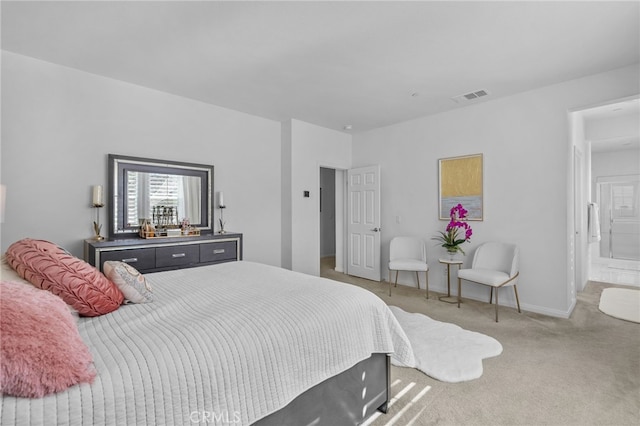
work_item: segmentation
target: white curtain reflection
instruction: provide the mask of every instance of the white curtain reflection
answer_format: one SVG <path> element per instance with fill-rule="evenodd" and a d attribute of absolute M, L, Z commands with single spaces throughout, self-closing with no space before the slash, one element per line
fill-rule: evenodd
<path fill-rule="evenodd" d="M 149 174 L 145 173 L 135 173 L 136 177 L 136 197 L 134 205 L 136 207 L 137 219 L 150 219 L 152 214 L 151 214 L 150 191 L 150 183 Z"/>
<path fill-rule="evenodd" d="M 186 218 L 191 223 L 201 223 L 200 206 L 201 183 L 199 177 L 183 176 L 179 181 L 178 192 L 179 196 L 178 209 L 178 213 L 179 221 Z"/>

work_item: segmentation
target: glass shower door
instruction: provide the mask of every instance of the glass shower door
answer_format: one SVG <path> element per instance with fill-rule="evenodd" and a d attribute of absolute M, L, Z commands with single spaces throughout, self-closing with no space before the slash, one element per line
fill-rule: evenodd
<path fill-rule="evenodd" d="M 640 260 L 640 177 L 627 176 L 608 178 L 606 182 L 598 182 L 598 194 L 601 216 L 601 230 L 600 253 L 601 257 L 626 260 Z"/>

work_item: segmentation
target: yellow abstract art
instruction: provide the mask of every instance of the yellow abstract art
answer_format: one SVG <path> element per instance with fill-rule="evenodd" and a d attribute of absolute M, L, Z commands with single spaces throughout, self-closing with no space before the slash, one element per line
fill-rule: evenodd
<path fill-rule="evenodd" d="M 461 204 L 468 212 L 468 220 L 483 220 L 483 158 L 481 153 L 473 155 L 440 159 L 439 162 L 439 218 L 445 220 L 449 220 L 449 213 L 452 207 Z"/>

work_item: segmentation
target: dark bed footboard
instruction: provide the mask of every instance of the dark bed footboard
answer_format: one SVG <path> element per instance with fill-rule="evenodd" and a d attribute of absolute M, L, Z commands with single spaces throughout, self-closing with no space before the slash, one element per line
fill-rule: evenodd
<path fill-rule="evenodd" d="M 350 369 L 319 384 L 300 395 L 285 407 L 253 424 L 262 426 L 269 425 L 285 426 L 316 425 L 357 425 L 362 423 L 377 410 L 386 413 L 390 396 L 390 357 L 386 354 L 373 354 L 370 358 L 360 362 Z"/>

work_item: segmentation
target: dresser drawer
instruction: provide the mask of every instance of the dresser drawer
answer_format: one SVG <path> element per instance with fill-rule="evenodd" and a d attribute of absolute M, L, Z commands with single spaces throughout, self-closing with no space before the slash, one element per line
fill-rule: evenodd
<path fill-rule="evenodd" d="M 101 266 L 106 261 L 121 261 L 129 264 L 138 270 L 141 271 L 152 269 L 156 267 L 156 248 L 142 248 L 140 249 L 131 249 L 123 250 L 105 251 L 101 252 L 100 259 Z"/>
<path fill-rule="evenodd" d="M 200 262 L 211 262 L 233 260 L 237 260 L 237 241 L 227 241 L 223 242 L 204 243 L 200 245 Z"/>
<path fill-rule="evenodd" d="M 162 268 L 176 266 L 182 266 L 199 263 L 199 244 L 191 244 L 189 245 L 180 245 L 156 248 L 156 268 Z"/>
<path fill-rule="evenodd" d="M 242 234 L 236 233 L 228 233 L 224 234 L 208 234 L 186 238 L 168 237 L 144 239 L 140 238 L 129 239 L 97 240 L 85 240 L 84 253 L 85 261 L 101 269 L 104 261 L 123 261 L 130 264 L 142 273 L 158 272 L 238 260 L 242 260 Z"/>

